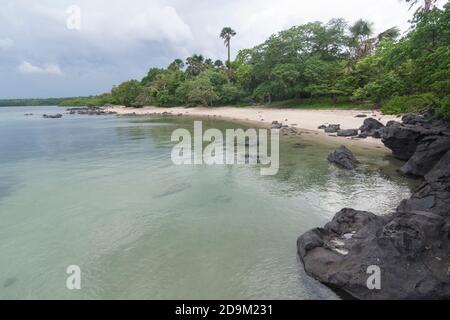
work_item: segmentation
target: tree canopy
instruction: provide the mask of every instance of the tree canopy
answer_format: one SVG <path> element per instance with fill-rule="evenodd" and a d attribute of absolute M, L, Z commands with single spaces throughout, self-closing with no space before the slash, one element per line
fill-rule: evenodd
<path fill-rule="evenodd" d="M 290 28 L 269 37 L 265 42 L 250 49 L 240 50 L 234 60 L 227 62 L 228 71 L 222 61 L 209 59 L 199 54 L 194 54 L 185 60 L 176 59 L 166 68 L 151 68 L 141 81 L 130 80 L 112 89 L 111 95 L 103 96 L 102 101 L 133 106 L 153 105 L 160 106 L 193 105 L 215 106 L 231 104 L 273 103 L 277 101 L 310 99 L 328 99 L 330 106 L 342 100 L 383 108 L 384 112 L 408 112 L 408 106 L 398 107 L 400 103 L 415 105 L 432 103 L 440 108 L 442 114 L 449 116 L 450 68 L 450 4 L 441 9 L 434 6 L 434 0 L 414 1 L 405 0 L 417 8 L 409 31 L 400 38 L 400 30 L 394 26 L 378 34 L 374 34 L 372 23 L 361 19 L 351 24 L 343 19 L 333 19 L 326 23 L 312 22 Z M 237 33 L 230 28 L 224 28 L 220 34 L 229 48 L 231 37 Z"/>

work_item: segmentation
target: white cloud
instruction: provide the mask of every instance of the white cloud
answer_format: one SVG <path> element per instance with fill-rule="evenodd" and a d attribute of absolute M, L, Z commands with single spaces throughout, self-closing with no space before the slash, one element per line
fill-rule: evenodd
<path fill-rule="evenodd" d="M 58 64 L 45 64 L 41 66 L 33 65 L 32 63 L 25 61 L 23 61 L 19 66 L 18 68 L 21 73 L 26 74 L 45 74 L 58 75 L 62 75 L 62 72 Z"/>
<path fill-rule="evenodd" d="M 10 48 L 14 45 L 14 41 L 13 40 L 9 38 L 4 38 L 6 39 L 0 39 L 0 50 L 5 50 Z"/>

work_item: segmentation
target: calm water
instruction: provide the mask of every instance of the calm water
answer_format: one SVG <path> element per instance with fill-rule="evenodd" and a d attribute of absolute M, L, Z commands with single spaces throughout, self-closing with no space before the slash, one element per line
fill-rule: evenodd
<path fill-rule="evenodd" d="M 337 146 L 321 144 L 312 138 L 283 139 L 281 145 L 281 169 L 276 177 L 262 177 L 258 168 L 246 166 L 183 167 L 171 165 L 170 154 L 172 146 L 170 135 L 176 127 L 192 128 L 192 120 L 177 118 L 146 118 L 66 116 L 62 119 L 43 119 L 41 114 L 63 112 L 55 107 L 0 108 L 0 299 L 74 299 L 78 298 L 101 299 L 335 299 L 335 294 L 306 276 L 299 265 L 296 254 L 296 239 L 301 233 L 328 222 L 342 207 L 352 207 L 382 214 L 392 209 L 411 192 L 409 184 L 394 172 L 399 164 L 379 153 L 356 148 L 355 153 L 365 165 L 360 173 L 347 173 L 328 165 L 325 156 Z M 75 264 L 82 269 L 82 291 L 66 290 L 66 267 Z M 228 128 L 238 126 L 224 122 L 206 122 L 205 127 Z M 35 115 L 25 117 L 30 111 Z"/>

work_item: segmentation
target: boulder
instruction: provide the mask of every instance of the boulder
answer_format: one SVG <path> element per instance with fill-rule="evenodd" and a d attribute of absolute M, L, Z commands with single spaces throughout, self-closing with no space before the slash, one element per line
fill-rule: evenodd
<path fill-rule="evenodd" d="M 308 275 L 333 288 L 338 288 L 358 299 L 371 300 L 430 299 L 450 299 L 450 283 L 448 266 L 450 262 L 445 220 L 440 216 L 423 212 L 411 212 L 401 218 L 391 214 L 382 218 L 369 212 L 343 208 L 332 221 L 323 228 L 315 229 L 304 234 L 297 241 L 298 253 Z M 369 288 L 372 266 L 380 269 L 380 289 Z"/>
<path fill-rule="evenodd" d="M 403 117 L 404 124 L 393 121 L 389 122 L 382 132 L 382 140 L 385 145 L 392 150 L 393 156 L 401 160 L 408 161 L 415 153 L 419 145 L 425 137 L 432 136 L 441 136 L 450 137 L 450 125 L 448 122 L 441 120 L 427 120 L 424 115 L 412 116 L 411 115 Z"/>
<path fill-rule="evenodd" d="M 438 162 L 445 154 L 450 148 L 450 137 L 440 136 L 430 136 L 423 138 L 417 147 L 415 152 L 405 165 L 399 170 L 406 175 L 425 176 Z"/>
<path fill-rule="evenodd" d="M 358 136 L 358 129 L 342 129 L 337 132 L 337 134 L 338 136 L 343 137 L 351 137 Z"/>
<path fill-rule="evenodd" d="M 410 159 L 415 152 L 420 142 L 428 135 L 433 133 L 428 130 L 419 126 L 406 124 L 402 124 L 397 122 L 389 122 L 384 131 L 383 132 L 382 140 L 386 147 L 392 150 L 393 156 L 401 160 L 406 161 Z"/>
<path fill-rule="evenodd" d="M 370 136 L 376 138 L 381 138 L 382 130 L 385 126 L 380 122 L 378 120 L 371 118 L 367 118 L 369 119 L 365 119 L 363 126 L 360 127 L 361 135 L 361 136 L 365 138 Z"/>
<path fill-rule="evenodd" d="M 339 124 L 331 124 L 329 125 L 324 129 L 326 133 L 336 133 L 341 129 Z"/>
<path fill-rule="evenodd" d="M 279 121 L 273 121 L 272 124 L 272 129 L 281 129 L 283 126 L 283 124 L 278 122 Z"/>
<path fill-rule="evenodd" d="M 345 146 L 341 146 L 328 156 L 328 161 L 337 165 L 342 168 L 349 170 L 353 170 L 354 169 L 358 166 L 359 162 L 354 156 L 352 152 L 347 148 Z"/>
<path fill-rule="evenodd" d="M 429 120 L 428 115 L 409 115 L 403 118 L 405 123 L 389 122 L 383 135 L 383 142 L 392 150 L 395 157 L 409 161 L 402 169 L 404 173 L 422 176 L 425 180 L 414 192 L 410 198 L 402 201 L 395 211 L 382 216 L 376 216 L 368 212 L 345 209 L 336 214 L 335 218 L 323 228 L 315 229 L 304 234 L 297 241 L 298 253 L 307 273 L 314 278 L 331 287 L 343 290 L 357 299 L 381 299 L 385 300 L 400 299 L 435 299 L 450 300 L 450 136 L 448 132 L 449 124 L 441 120 Z M 381 271 L 380 289 L 367 286 L 373 271 L 370 267 L 374 267 Z"/>

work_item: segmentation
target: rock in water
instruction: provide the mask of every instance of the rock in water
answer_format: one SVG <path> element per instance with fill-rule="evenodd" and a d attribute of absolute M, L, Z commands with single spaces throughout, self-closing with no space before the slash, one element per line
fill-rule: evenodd
<path fill-rule="evenodd" d="M 376 216 L 368 212 L 345 209 L 338 213 L 332 221 L 323 228 L 315 229 L 301 236 L 297 241 L 298 253 L 307 273 L 330 287 L 342 289 L 357 299 L 450 299 L 450 175 L 449 124 L 442 121 L 428 121 L 422 116 L 417 117 L 407 116 L 405 124 L 393 122 L 388 125 L 383 140 L 398 158 L 409 160 L 402 170 L 409 173 L 424 176 L 424 182 L 408 200 L 403 200 L 395 212 L 382 216 Z M 369 286 L 373 266 L 380 271 L 380 289 Z"/>
<path fill-rule="evenodd" d="M 344 146 L 341 146 L 332 153 L 327 158 L 329 162 L 334 163 L 343 168 L 348 170 L 352 170 L 356 168 L 359 163 L 359 161 L 355 158 L 353 154 L 349 149 Z"/>
<path fill-rule="evenodd" d="M 62 114 L 50 115 L 45 114 L 44 113 L 43 118 L 55 119 L 59 119 L 63 117 L 63 115 Z"/>
<path fill-rule="evenodd" d="M 393 121 L 389 122 L 382 133 L 382 140 L 385 145 L 392 150 L 394 157 L 395 157 L 401 160 L 408 161 L 413 155 L 416 152 L 417 148 L 424 138 L 431 136 L 443 136 L 450 137 L 450 124 L 447 122 L 439 120 L 425 120 L 424 116 L 418 116 L 414 117 L 410 115 L 403 118 L 404 123 L 403 124 Z"/>
<path fill-rule="evenodd" d="M 445 222 L 443 217 L 432 213 L 422 212 L 411 212 L 402 216 L 392 215 L 380 217 L 368 212 L 345 209 L 336 215 L 332 222 L 328 224 L 322 229 L 316 229 L 309 232 L 299 238 L 297 243 L 299 255 L 307 273 L 324 284 L 341 289 L 358 299 L 450 299 L 450 282 L 448 272 L 448 267 L 450 260 L 448 253 L 448 234 L 445 234 Z M 369 271 L 371 266 L 378 267 L 380 271 L 380 289 L 370 290 L 367 284 L 371 275 Z"/>
<path fill-rule="evenodd" d="M 344 130 L 339 130 L 337 133 L 338 136 L 343 137 L 350 137 L 357 136 L 358 134 L 358 129 L 342 129 Z"/>

